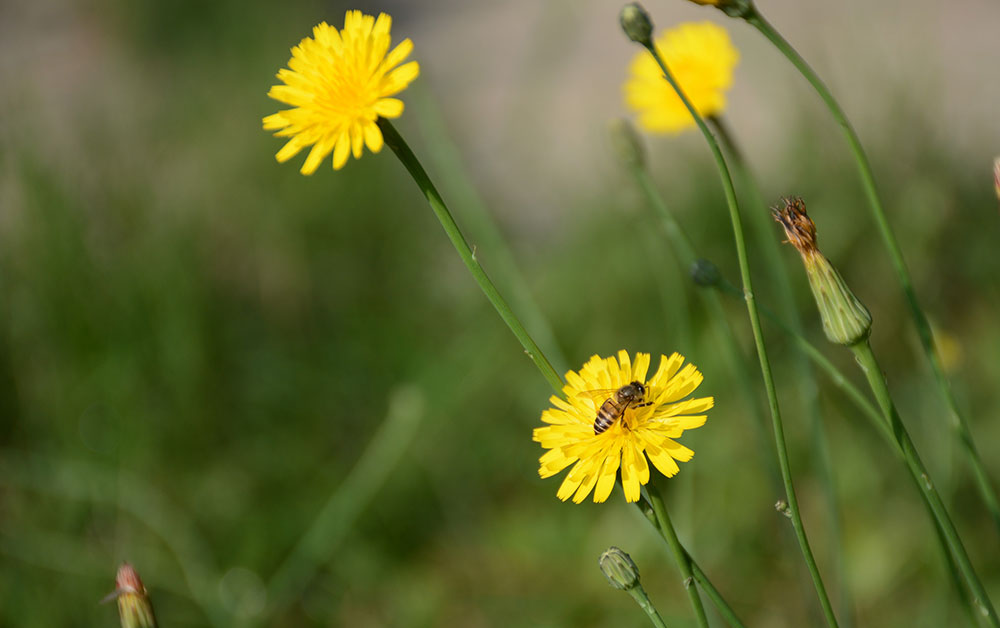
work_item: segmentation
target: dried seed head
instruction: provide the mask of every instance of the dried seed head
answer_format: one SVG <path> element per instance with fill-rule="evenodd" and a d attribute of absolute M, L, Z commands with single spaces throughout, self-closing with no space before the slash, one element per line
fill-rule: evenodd
<path fill-rule="evenodd" d="M 784 207 L 771 208 L 775 219 L 783 227 L 787 238 L 786 242 L 791 243 L 804 257 L 818 254 L 815 224 L 807 215 L 804 202 L 801 198 L 794 197 L 792 198 L 783 198 Z"/>
<path fill-rule="evenodd" d="M 783 208 L 773 208 L 774 219 L 781 224 L 790 243 L 798 250 L 802 258 L 813 295 L 819 309 L 826 337 L 832 342 L 843 345 L 853 345 L 867 338 L 870 333 L 872 321 L 871 314 L 849 288 L 841 275 L 818 249 L 815 225 L 806 213 L 805 205 L 801 198 L 785 198 Z"/>

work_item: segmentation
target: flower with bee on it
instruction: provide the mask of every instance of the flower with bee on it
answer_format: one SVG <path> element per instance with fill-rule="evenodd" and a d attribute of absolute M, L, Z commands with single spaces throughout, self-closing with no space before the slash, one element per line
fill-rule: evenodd
<path fill-rule="evenodd" d="M 566 373 L 565 399 L 555 396 L 550 399 L 553 406 L 542 413 L 541 420 L 548 425 L 534 429 L 533 439 L 548 451 L 540 458 L 539 474 L 546 479 L 572 466 L 557 492 L 558 499 L 581 503 L 592 491 L 594 502 L 606 502 L 619 476 L 628 502 L 638 502 L 641 487 L 650 479 L 649 461 L 664 476 L 671 477 L 679 471 L 677 461 L 689 461 L 695 452 L 675 441 L 684 431 L 702 426 L 708 418 L 703 413 L 714 406 L 713 397 L 687 398 L 702 382 L 703 376 L 693 364 L 683 365 L 685 359 L 676 352 L 669 357 L 661 355 L 660 364 L 653 376 L 647 378 L 651 354 L 637 353 L 633 362 L 628 352 L 622 350 L 614 357 L 594 356 L 579 370 Z"/>

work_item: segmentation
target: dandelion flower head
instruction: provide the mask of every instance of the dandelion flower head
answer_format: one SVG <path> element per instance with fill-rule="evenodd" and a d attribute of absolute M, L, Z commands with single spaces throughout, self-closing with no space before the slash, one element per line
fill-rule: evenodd
<path fill-rule="evenodd" d="M 364 145 L 375 154 L 383 147 L 383 136 L 376 123 L 378 117 L 395 118 L 401 115 L 405 104 L 393 96 L 405 89 L 419 74 L 419 65 L 415 60 L 401 65 L 413 49 L 412 41 L 406 38 L 390 51 L 391 16 L 383 13 L 376 18 L 357 11 L 347 11 L 344 26 L 340 31 L 324 22 L 314 27 L 313 36 L 305 38 L 294 48 L 287 69 L 281 69 L 276 76 L 285 84 L 273 86 L 268 93 L 269 97 L 294 107 L 263 118 L 263 128 L 276 136 L 290 138 L 275 156 L 279 162 L 285 162 L 310 145 L 311 149 L 301 169 L 302 174 L 311 175 L 332 151 L 334 169 L 342 169 L 351 153 L 356 159 L 361 157 Z"/>
<path fill-rule="evenodd" d="M 679 471 L 677 461 L 689 461 L 695 452 L 675 441 L 684 431 L 702 426 L 707 419 L 703 413 L 715 405 L 712 397 L 686 399 L 702 382 L 703 376 L 692 363 L 682 366 L 684 358 L 676 352 L 669 357 L 661 356 L 659 366 L 654 375 L 647 379 L 650 362 L 650 354 L 637 353 L 633 362 L 626 351 L 619 351 L 617 358 L 592 356 L 579 372 L 569 371 L 566 376 L 565 400 L 554 395 L 550 400 L 553 406 L 542 413 L 541 420 L 548 425 L 534 429 L 533 439 L 548 451 L 540 458 L 540 476 L 548 478 L 573 465 L 557 492 L 558 499 L 581 503 L 593 490 L 593 500 L 600 503 L 607 500 L 619 476 L 628 502 L 636 502 L 640 496 L 640 488 L 650 480 L 649 461 L 664 476 L 671 477 Z M 642 402 L 628 404 L 623 414 L 605 431 L 595 435 L 595 420 L 601 405 L 619 389 L 633 382 L 640 382 L 645 388 Z"/>
<path fill-rule="evenodd" d="M 739 52 L 733 45 L 725 29 L 710 22 L 683 23 L 662 33 L 654 42 L 658 52 L 697 112 L 703 116 L 713 115 L 723 111 L 726 103 L 725 93 L 732 84 L 733 71 L 739 60 Z M 667 80 L 653 56 L 645 50 L 636 54 L 630 65 L 628 78 L 623 87 L 626 105 L 638 114 L 638 124 L 644 130 L 653 133 L 677 133 L 694 126 L 694 120 Z"/>

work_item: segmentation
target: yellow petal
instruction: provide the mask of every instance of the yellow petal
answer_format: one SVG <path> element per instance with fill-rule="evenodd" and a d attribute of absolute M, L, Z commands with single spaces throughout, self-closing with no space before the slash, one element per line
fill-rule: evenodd
<path fill-rule="evenodd" d="M 264 130 L 275 130 L 283 128 L 289 124 L 284 112 L 280 112 L 264 117 L 262 121 Z"/>
<path fill-rule="evenodd" d="M 303 148 L 309 144 L 301 135 L 292 138 L 280 149 L 276 155 L 276 159 L 280 164 L 290 159 L 300 152 Z"/>
<path fill-rule="evenodd" d="M 684 358 L 677 353 L 673 353 L 669 358 L 661 354 L 660 363 L 657 371 L 648 384 L 657 388 L 663 388 L 678 370 L 683 362 Z"/>
<path fill-rule="evenodd" d="M 300 170 L 303 175 L 309 175 L 313 174 L 327 155 L 333 150 L 334 142 L 333 136 L 329 136 L 323 138 L 314 145 L 307 158 Z"/>
<path fill-rule="evenodd" d="M 408 38 L 400 42 L 385 58 L 381 66 L 386 70 L 393 68 L 402 62 L 412 51 L 414 43 Z"/>
<path fill-rule="evenodd" d="M 365 144 L 372 153 L 379 153 L 383 145 L 383 136 L 378 126 L 374 122 L 370 122 L 364 125 L 364 134 Z"/>
<path fill-rule="evenodd" d="M 419 64 L 415 61 L 411 61 L 389 72 L 383 81 L 383 95 L 393 95 L 406 88 L 419 74 Z"/>
<path fill-rule="evenodd" d="M 650 460 L 660 473 L 667 477 L 672 477 L 680 470 L 675 461 L 664 449 L 654 446 L 647 446 L 645 452 L 648 456 Z"/>
<path fill-rule="evenodd" d="M 662 392 L 657 400 L 657 403 L 667 403 L 679 400 L 693 392 L 703 381 L 703 377 L 693 364 L 688 364 L 674 377 L 670 380 L 669 384 Z"/>
<path fill-rule="evenodd" d="M 610 495 L 614 487 L 621 458 L 621 450 L 620 445 L 616 445 L 608 454 L 602 466 L 596 486 L 594 490 L 594 498 L 595 503 L 605 502 Z"/>
<path fill-rule="evenodd" d="M 349 132 L 351 143 L 352 153 L 355 159 L 360 159 L 363 153 L 364 141 L 364 134 L 359 124 L 355 122 L 351 126 Z"/>
<path fill-rule="evenodd" d="M 350 151 L 350 140 L 347 131 L 345 130 L 340 133 L 333 152 L 333 166 L 334 170 L 339 170 L 346 164 Z"/>
<path fill-rule="evenodd" d="M 633 366 L 632 380 L 642 382 L 646 382 L 646 377 L 650 363 L 650 354 L 646 353 L 637 353 L 635 362 Z"/>
<path fill-rule="evenodd" d="M 676 415 L 703 412 L 714 407 L 714 397 L 702 397 L 683 401 L 658 407 L 653 415 L 657 418 L 664 418 Z"/>
<path fill-rule="evenodd" d="M 402 114 L 404 107 L 403 101 L 393 98 L 382 98 L 378 100 L 374 106 L 374 111 L 376 114 L 385 118 L 397 118 Z"/>

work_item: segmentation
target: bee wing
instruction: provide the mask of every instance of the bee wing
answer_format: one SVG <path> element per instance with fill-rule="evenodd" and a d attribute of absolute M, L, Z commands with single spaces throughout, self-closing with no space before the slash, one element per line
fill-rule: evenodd
<path fill-rule="evenodd" d="M 611 389 L 597 389 L 584 391 L 580 391 L 577 395 L 589 398 L 595 401 L 599 405 L 616 394 L 618 390 L 616 387 Z"/>

